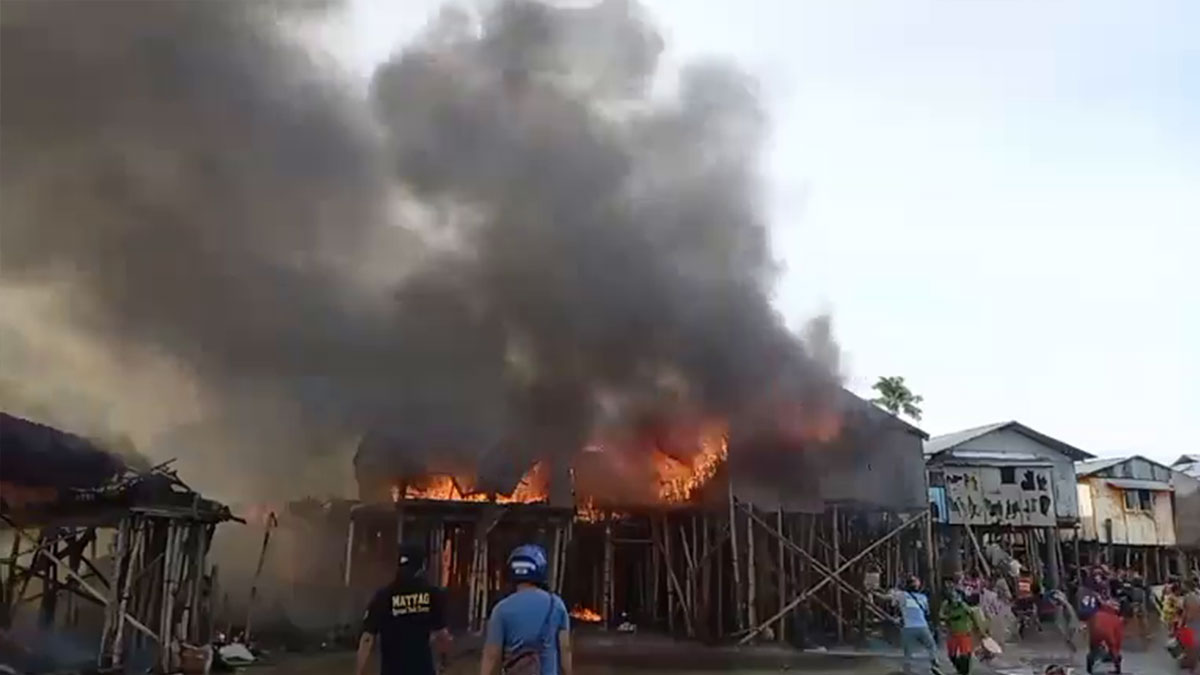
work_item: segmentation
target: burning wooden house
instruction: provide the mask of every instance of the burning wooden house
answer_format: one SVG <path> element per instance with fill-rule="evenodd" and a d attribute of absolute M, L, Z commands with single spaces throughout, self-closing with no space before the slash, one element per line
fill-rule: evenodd
<path fill-rule="evenodd" d="M 85 657 L 104 670 L 120 671 L 131 662 L 166 673 L 179 666 L 180 644 L 205 645 L 212 628 L 213 575 L 204 564 L 215 526 L 232 518 L 229 509 L 192 491 L 166 466 L 135 472 L 122 460 L 83 438 L 0 412 L 0 539 L 6 540 L 0 574 L 0 636 L 18 635 L 27 609 L 36 608 L 36 626 L 2 645 L 6 658 L 32 670 L 81 665 L 58 661 Z M 67 651 L 60 642 L 67 633 L 76 649 Z"/>
<path fill-rule="evenodd" d="M 459 628 L 480 631 L 492 604 L 506 593 L 502 572 L 509 549 L 531 541 L 544 545 L 551 559 L 551 584 L 571 607 L 577 621 L 605 626 L 634 625 L 708 641 L 773 638 L 800 642 L 857 636 L 892 619 L 872 602 L 865 588 L 933 570 L 922 446 L 924 433 L 845 391 L 819 420 L 800 415 L 786 422 L 797 445 L 785 448 L 733 435 L 722 421 L 702 420 L 645 433 L 618 434 L 595 441 L 574 456 L 567 472 L 539 462 L 507 490 L 476 487 L 474 477 L 445 473 L 388 473 L 361 448 L 356 460 L 364 502 L 351 511 L 342 580 L 360 602 L 392 573 L 397 541 L 423 541 L 431 552 L 430 579 L 450 589 L 452 622 Z"/>

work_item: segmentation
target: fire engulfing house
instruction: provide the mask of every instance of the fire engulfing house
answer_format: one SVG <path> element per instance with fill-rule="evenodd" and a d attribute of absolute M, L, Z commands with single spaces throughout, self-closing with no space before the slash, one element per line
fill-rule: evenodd
<path fill-rule="evenodd" d="M 703 640 L 764 639 L 809 643 L 860 634 L 892 620 L 863 593 L 864 580 L 895 582 L 910 573 L 929 573 L 936 555 L 930 545 L 922 444 L 926 434 L 847 392 L 841 390 L 834 405 L 817 415 L 801 413 L 783 422 L 794 444 L 764 443 L 752 434 L 739 435 L 721 421 L 701 420 L 598 439 L 575 454 L 568 471 L 555 470 L 548 461 L 535 462 L 507 485 L 450 467 L 436 472 L 369 455 L 389 450 L 377 435 L 362 444 L 356 462 L 363 501 L 349 510 L 339 577 L 353 608 L 392 573 L 397 541 L 421 541 L 430 552 L 429 578 L 449 589 L 451 625 L 480 631 L 492 605 L 507 592 L 502 574 L 507 553 L 518 543 L 541 542 L 551 557 L 551 586 L 561 593 L 579 622 L 615 627 L 625 622 Z M 564 474 L 569 478 L 566 504 L 553 499 L 555 481 Z"/>
<path fill-rule="evenodd" d="M 962 570 L 964 558 L 978 562 L 985 572 L 992 565 L 984 551 L 1000 549 L 1040 575 L 1044 572 L 1054 579 L 1062 565 L 1059 528 L 1074 529 L 1079 519 L 1074 462 L 1093 457 L 1089 453 L 1011 420 L 931 438 L 925 447 L 929 479 L 929 498 L 946 551 L 944 572 L 953 573 Z"/>
<path fill-rule="evenodd" d="M 1093 560 L 1102 559 L 1112 564 L 1144 570 L 1151 579 L 1158 580 L 1166 576 L 1174 564 L 1166 551 L 1175 547 L 1177 543 L 1171 468 L 1139 456 L 1125 458 L 1103 459 L 1081 462 L 1077 466 L 1080 513 L 1080 542 Z"/>

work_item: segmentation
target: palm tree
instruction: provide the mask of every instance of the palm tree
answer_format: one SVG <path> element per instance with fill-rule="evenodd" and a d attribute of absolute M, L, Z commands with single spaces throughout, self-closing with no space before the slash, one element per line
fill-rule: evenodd
<path fill-rule="evenodd" d="M 872 388 L 880 394 L 871 401 L 893 414 L 898 416 L 902 414 L 917 422 L 921 420 L 922 412 L 920 405 L 923 400 L 922 396 L 914 394 L 907 386 L 902 376 L 881 376 Z"/>

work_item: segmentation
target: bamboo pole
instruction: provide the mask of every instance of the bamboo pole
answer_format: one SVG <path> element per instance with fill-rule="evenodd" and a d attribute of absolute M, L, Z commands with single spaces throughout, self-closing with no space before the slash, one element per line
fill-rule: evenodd
<path fill-rule="evenodd" d="M 739 556 L 738 552 L 739 544 L 737 533 L 737 523 L 736 502 L 734 494 L 732 471 L 728 471 L 729 526 L 730 530 L 732 566 L 732 579 L 734 594 L 734 612 L 736 626 L 738 631 L 744 630 L 745 626 L 743 611 L 743 603 Z"/>
<path fill-rule="evenodd" d="M 705 621 L 704 637 L 710 636 L 712 627 L 711 619 L 712 597 L 712 565 L 707 556 L 701 559 L 701 598 L 699 614 Z M 707 512 L 700 517 L 701 539 L 699 543 L 700 550 L 708 551 L 711 525 Z"/>
<path fill-rule="evenodd" d="M 123 518 L 117 529 L 113 562 L 113 582 L 110 586 L 103 627 L 98 665 L 102 667 L 114 666 L 110 659 L 114 635 L 117 623 L 121 621 L 120 616 L 117 612 L 122 595 L 125 579 L 129 574 L 130 533 L 131 525 L 130 518 Z M 19 540 L 14 536 L 14 550 Z"/>
<path fill-rule="evenodd" d="M 247 642 L 250 640 L 254 606 L 257 598 L 258 585 L 265 563 L 271 537 L 272 530 L 279 524 L 275 513 L 271 512 L 268 516 L 264 530 L 264 534 L 251 587 L 247 605 L 244 637 Z M 168 561 L 170 556 L 168 552 Z"/>
<path fill-rule="evenodd" d="M 178 591 L 180 570 L 185 553 L 183 538 L 187 534 L 184 524 L 171 521 L 168 527 L 168 549 L 164 560 L 165 570 L 160 621 L 160 640 L 159 663 L 164 673 L 173 671 L 172 648 L 176 641 L 175 623 L 174 619 L 175 597 Z M 250 641 L 250 625 L 248 620 L 246 628 L 246 640 Z"/>
<path fill-rule="evenodd" d="M 58 567 L 63 568 L 67 576 L 74 578 L 80 586 L 102 605 L 107 606 L 108 601 L 104 595 L 89 584 L 78 574 L 70 571 L 68 565 L 51 552 L 43 550 L 41 554 L 51 563 Z M 153 639 L 158 640 L 157 635 L 134 617 L 125 614 L 125 620 Z M 15 527 L 12 522 L 6 516 L 0 515 L 0 519 L 8 524 L 16 535 L 27 539 L 36 546 L 39 542 Z"/>
<path fill-rule="evenodd" d="M 838 506 L 833 504 L 831 514 L 831 536 L 833 543 L 832 555 L 834 564 L 840 564 L 841 558 L 840 550 L 841 544 L 841 535 L 840 518 Z M 844 615 L 843 598 L 840 585 L 835 585 L 835 606 L 838 616 Z M 843 622 L 839 621 L 836 626 L 837 638 L 839 643 L 844 643 L 845 638 Z"/>
<path fill-rule="evenodd" d="M 757 606 L 758 602 L 757 587 L 758 568 L 756 558 L 755 535 L 754 528 L 747 526 L 747 588 L 748 592 L 747 603 L 747 615 L 750 626 L 757 625 Z M 754 515 L 752 506 L 746 505 L 750 510 L 750 515 Z"/>
<path fill-rule="evenodd" d="M 716 621 L 716 637 L 723 637 L 725 633 L 724 606 L 725 587 L 724 580 L 724 561 L 723 551 L 722 551 L 715 565 L 716 571 L 715 591 L 716 597 L 716 613 L 715 617 Z"/>
<path fill-rule="evenodd" d="M 785 548 L 782 542 L 777 542 L 778 556 L 777 606 L 782 609 L 786 601 L 785 595 L 787 579 L 785 561 Z M 784 517 L 782 504 L 777 508 L 776 521 L 777 528 L 781 536 L 786 536 L 784 525 Z M 786 642 L 785 632 L 786 622 L 781 619 L 777 633 L 777 638 L 780 643 Z"/>
<path fill-rule="evenodd" d="M 671 538 L 667 532 L 664 532 L 663 542 L 665 543 L 664 557 L 666 557 L 668 578 L 675 590 L 675 594 L 679 599 L 681 605 L 684 605 L 682 586 L 671 563 L 670 549 L 669 549 Z M 689 636 L 694 635 L 694 630 L 692 624 L 690 607 L 681 607 L 685 623 L 685 627 Z M 663 546 L 664 544 L 660 542 L 659 546 Z"/>
<path fill-rule="evenodd" d="M 611 626 L 613 618 L 613 583 L 614 545 L 612 539 L 612 529 L 611 520 L 606 517 L 604 531 L 603 585 L 603 605 L 602 612 L 604 630 Z"/>
<path fill-rule="evenodd" d="M 980 565 L 986 577 L 990 578 L 992 574 L 990 567 L 983 552 L 979 542 L 970 524 L 964 521 L 963 526 L 968 535 L 973 548 L 976 554 Z"/>
<path fill-rule="evenodd" d="M 689 535 L 687 527 L 682 525 L 679 529 L 681 548 L 683 552 L 684 562 L 687 567 L 687 572 L 685 576 L 684 592 L 686 605 L 693 614 L 695 614 L 695 593 L 696 571 L 695 559 L 692 552 L 692 548 L 689 542 Z"/>
<path fill-rule="evenodd" d="M 667 615 L 668 623 L 668 630 L 673 634 L 675 630 L 675 608 L 677 603 L 681 604 L 683 601 L 678 591 L 678 581 L 674 579 L 672 548 L 672 539 L 670 534 L 668 517 L 663 514 L 659 530 L 660 540 L 657 545 L 662 547 L 662 554 L 664 561 L 668 584 L 667 589 L 668 611 Z"/>
<path fill-rule="evenodd" d="M 652 614 L 653 621 L 657 624 L 661 617 L 659 601 L 660 593 L 660 581 L 662 574 L 662 558 L 658 546 L 651 546 L 651 587 L 650 591 Z M 650 536 L 652 542 L 657 542 L 658 534 L 658 524 L 656 520 L 652 518 L 649 521 L 651 531 Z"/>
<path fill-rule="evenodd" d="M 738 644 L 744 644 L 748 642 L 766 627 L 778 620 L 788 611 L 831 582 L 846 569 L 866 556 L 881 545 L 892 539 L 922 518 L 926 518 L 930 515 L 927 509 L 921 513 L 908 518 L 886 535 L 867 547 L 835 570 L 819 582 L 796 597 L 784 608 L 774 615 L 753 628 L 744 636 L 740 639 Z"/>

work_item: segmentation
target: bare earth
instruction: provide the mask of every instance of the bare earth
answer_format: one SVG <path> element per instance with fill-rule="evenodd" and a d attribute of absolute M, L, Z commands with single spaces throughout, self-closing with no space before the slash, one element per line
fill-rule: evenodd
<path fill-rule="evenodd" d="M 786 665 L 763 668 L 761 654 L 746 657 L 756 665 L 740 665 L 737 657 L 730 659 L 727 652 L 687 643 L 676 643 L 679 655 L 678 666 L 665 665 L 661 652 L 647 660 L 655 665 L 642 667 L 637 657 L 627 658 L 619 665 L 589 664 L 585 655 L 576 671 L 580 675 L 703 675 L 707 673 L 735 673 L 739 675 L 765 675 L 769 673 L 800 672 L 812 675 L 886 675 L 900 672 L 899 652 L 871 656 L 807 655 Z M 995 662 L 986 666 L 977 663 L 971 672 L 983 675 L 1041 675 L 1046 665 L 1056 663 L 1072 666 L 1079 675 L 1083 674 L 1083 652 L 1072 656 L 1062 643 L 1051 640 L 1042 641 L 1008 646 L 1005 654 Z M 296 656 L 276 664 L 252 669 L 248 675 L 353 675 L 354 657 L 348 653 Z M 1179 672 L 1158 641 L 1148 646 L 1135 642 L 1127 647 L 1123 672 L 1129 675 L 1167 675 Z M 445 675 L 476 675 L 478 666 L 477 655 L 465 654 L 452 663 Z M 622 644 L 603 645 L 601 653 L 606 657 L 624 649 Z M 1108 664 L 1097 667 L 1097 673 L 1112 672 Z M 945 674 L 953 672 L 947 663 L 942 663 Z"/>

